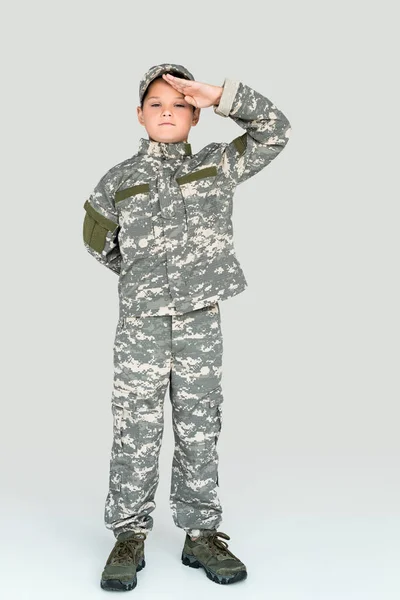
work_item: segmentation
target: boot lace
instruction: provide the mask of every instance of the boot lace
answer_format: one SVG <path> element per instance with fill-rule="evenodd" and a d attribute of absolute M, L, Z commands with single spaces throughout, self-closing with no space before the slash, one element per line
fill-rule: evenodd
<path fill-rule="evenodd" d="M 127 559 L 131 559 L 135 562 L 136 552 L 139 545 L 143 542 L 142 538 L 131 537 L 124 540 L 118 540 L 116 545 L 111 554 L 110 559 L 110 563 L 115 564 L 126 563 Z"/>
<path fill-rule="evenodd" d="M 222 532 L 216 531 L 204 536 L 205 541 L 211 549 L 211 552 L 215 555 L 225 556 L 228 555 L 237 559 L 237 557 L 228 549 L 228 545 L 223 539 L 228 540 L 230 540 L 230 536 Z M 224 538 L 220 540 L 219 538 Z"/>

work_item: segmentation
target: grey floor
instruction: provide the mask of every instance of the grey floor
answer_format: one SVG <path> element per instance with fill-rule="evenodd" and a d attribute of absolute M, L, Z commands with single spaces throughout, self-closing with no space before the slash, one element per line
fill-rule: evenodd
<path fill-rule="evenodd" d="M 224 507 L 224 519 L 219 529 L 231 536 L 229 546 L 248 566 L 248 580 L 227 586 L 219 586 L 208 579 L 203 571 L 184 566 L 179 559 L 185 534 L 173 524 L 168 502 L 170 452 L 163 450 L 160 462 L 162 473 L 157 494 L 158 503 L 154 514 L 154 527 L 146 542 L 146 567 L 138 575 L 138 584 L 135 590 L 126 593 L 142 598 L 198 599 L 224 597 L 284 600 L 398 600 L 400 596 L 399 570 L 400 554 L 400 519 L 395 494 L 389 494 L 395 471 L 362 467 L 349 459 L 339 468 L 326 459 L 315 465 L 310 457 L 279 457 L 263 465 L 260 458 L 253 460 L 253 470 L 249 470 L 244 463 L 228 463 L 227 449 L 221 449 L 221 460 L 226 466 L 220 470 L 221 498 Z M 66 471 L 64 477 L 34 489 L 27 473 L 26 497 L 3 495 L 1 548 L 2 582 L 1 597 L 8 600 L 101 598 L 108 593 L 99 588 L 99 575 L 114 542 L 112 535 L 102 525 L 103 496 L 103 478 L 94 485 L 88 481 L 75 490 L 70 489 L 70 477 Z"/>

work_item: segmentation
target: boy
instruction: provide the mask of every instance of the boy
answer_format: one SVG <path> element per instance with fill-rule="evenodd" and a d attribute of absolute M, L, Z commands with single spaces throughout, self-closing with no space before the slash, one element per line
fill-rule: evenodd
<path fill-rule="evenodd" d="M 247 567 L 228 548 L 229 536 L 217 530 L 221 520 L 222 510 L 218 495 L 218 454 L 216 448 L 221 429 L 223 396 L 221 386 L 223 344 L 219 302 L 243 291 L 247 283 L 234 251 L 232 221 L 232 199 L 236 186 L 266 167 L 286 146 L 290 131 L 290 122 L 269 99 L 239 81 L 226 79 L 221 87 L 195 81 L 193 76 L 183 65 L 163 64 L 151 67 L 140 82 L 138 116 L 149 137 L 140 139 L 137 154 L 113 167 L 103 176 L 84 206 L 86 211 L 83 232 L 85 247 L 99 262 L 119 275 L 118 291 L 120 313 L 114 342 L 114 377 L 112 397 L 113 429 L 109 484 L 104 513 L 106 527 L 113 531 L 116 541 L 102 573 L 101 588 L 108 590 L 131 590 L 137 585 L 136 572 L 144 567 L 144 540 L 153 526 L 154 499 L 159 478 L 158 461 L 163 431 L 163 401 L 169 383 L 175 446 L 172 467 L 170 504 L 175 524 L 186 532 L 181 561 L 191 567 L 203 567 L 208 577 L 216 583 L 234 583 L 247 577 Z M 188 140 L 189 129 L 198 123 L 201 109 L 212 106 L 217 115 L 232 118 L 245 132 L 229 143 L 211 143 L 194 155 Z"/>

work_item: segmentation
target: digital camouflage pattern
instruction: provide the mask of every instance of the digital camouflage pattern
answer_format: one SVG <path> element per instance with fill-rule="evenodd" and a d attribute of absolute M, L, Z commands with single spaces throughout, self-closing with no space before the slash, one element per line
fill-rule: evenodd
<path fill-rule="evenodd" d="M 213 111 L 235 121 L 245 132 L 229 143 L 210 143 L 194 155 L 188 142 L 167 143 L 141 138 L 136 154 L 113 167 L 104 175 L 86 202 L 83 235 L 85 247 L 91 255 L 118 275 L 119 312 L 121 317 L 171 315 L 183 314 L 238 294 L 247 287 L 247 281 L 235 253 L 232 220 L 233 197 L 236 187 L 266 167 L 286 146 L 291 130 L 289 120 L 269 99 L 240 81 L 225 79 L 221 99 Z"/>
<path fill-rule="evenodd" d="M 221 521 L 222 508 L 217 494 L 218 478 L 218 455 L 216 447 L 221 428 L 223 396 L 221 386 L 223 345 L 219 304 L 215 304 L 178 316 L 120 318 L 117 325 L 114 348 L 114 379 L 112 406 L 114 427 L 110 466 L 109 490 L 105 505 L 105 524 L 116 536 L 125 531 L 147 531 L 153 528 L 153 519 L 151 513 L 155 507 L 155 494 L 159 479 L 158 463 L 163 433 L 164 398 L 169 384 L 172 409 L 172 420 L 175 442 L 172 470 L 170 504 L 175 524 L 193 535 L 199 534 L 196 529 L 217 527 Z"/>
<path fill-rule="evenodd" d="M 243 291 L 248 285 L 234 250 L 232 220 L 232 200 L 236 187 L 266 167 L 286 147 L 291 129 L 288 119 L 269 99 L 240 81 L 225 79 L 219 105 L 214 107 L 215 114 L 233 119 L 245 132 L 228 143 L 210 143 L 194 155 L 189 142 L 163 143 L 141 137 L 137 154 L 113 167 L 103 176 L 84 205 L 83 239 L 86 249 L 95 259 L 118 275 L 119 316 L 114 343 L 114 377 L 112 397 L 113 427 L 109 485 L 104 514 L 106 527 L 118 535 L 151 530 L 159 475 L 158 461 L 163 431 L 163 401 L 169 385 L 175 443 L 171 480 L 170 503 L 175 524 L 193 536 L 216 529 L 221 521 L 222 510 L 218 495 L 218 454 L 216 448 L 221 429 L 223 396 L 221 386 L 223 346 L 219 302 Z M 140 98 L 151 80 L 167 66 L 159 65 L 147 71 L 140 85 Z M 183 72 L 182 65 L 167 65 Z"/>
<path fill-rule="evenodd" d="M 194 77 L 190 71 L 182 65 L 180 65 L 169 63 L 165 63 L 153 66 L 146 72 L 139 85 L 139 101 L 142 102 L 145 92 L 148 87 L 153 80 L 158 77 L 165 73 L 170 73 L 175 76 L 180 77 L 185 76 L 190 80 L 194 80 Z"/>

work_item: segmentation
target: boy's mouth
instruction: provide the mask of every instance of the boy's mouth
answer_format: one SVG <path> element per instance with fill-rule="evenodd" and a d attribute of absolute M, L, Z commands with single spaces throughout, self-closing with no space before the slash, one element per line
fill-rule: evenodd
<path fill-rule="evenodd" d="M 164 123 L 159 124 L 162 125 L 167 125 L 174 126 L 174 124 L 166 122 Z"/>

